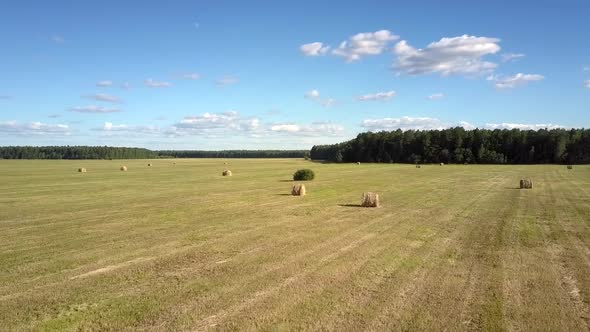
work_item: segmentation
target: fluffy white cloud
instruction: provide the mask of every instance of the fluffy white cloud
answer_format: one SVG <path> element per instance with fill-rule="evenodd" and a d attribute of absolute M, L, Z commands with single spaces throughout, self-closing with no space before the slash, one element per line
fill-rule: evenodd
<path fill-rule="evenodd" d="M 227 75 L 218 80 L 217 79 L 216 84 L 220 86 L 232 85 L 238 83 L 238 79 L 236 77 L 229 75 Z"/>
<path fill-rule="evenodd" d="M 459 126 L 464 128 L 466 130 L 473 130 L 477 128 L 476 126 L 468 122 L 464 121 L 460 121 L 459 124 Z"/>
<path fill-rule="evenodd" d="M 194 80 L 200 79 L 200 74 L 196 73 L 186 73 L 181 76 L 185 79 Z"/>
<path fill-rule="evenodd" d="M 438 100 L 443 99 L 445 95 L 442 93 L 436 93 L 429 95 L 427 98 L 427 99 L 432 100 Z"/>
<path fill-rule="evenodd" d="M 155 88 L 166 87 L 170 87 L 172 84 L 168 82 L 164 82 L 156 81 L 150 78 L 149 78 L 144 81 L 144 84 L 149 87 Z"/>
<path fill-rule="evenodd" d="M 106 108 L 101 106 L 93 105 L 87 105 L 89 106 L 75 107 L 70 109 L 70 111 L 82 113 L 110 113 L 121 112 L 121 110 L 119 109 Z"/>
<path fill-rule="evenodd" d="M 162 132 L 159 127 L 153 126 L 132 126 L 124 124 L 114 124 L 110 122 L 105 122 L 103 127 L 94 129 L 94 130 L 102 132 L 107 135 L 113 135 L 118 133 L 126 135 L 131 134 L 149 134 L 147 135 L 161 134 Z"/>
<path fill-rule="evenodd" d="M 282 133 L 291 135 L 310 136 L 337 136 L 341 134 L 345 130 L 342 126 L 335 124 L 327 122 L 315 122 L 308 125 L 302 125 L 291 123 L 274 124 L 270 128 L 271 131 L 277 133 Z"/>
<path fill-rule="evenodd" d="M 100 81 L 96 83 L 96 86 L 101 87 L 109 87 L 113 85 L 113 82 L 108 80 L 103 80 L 105 81 Z"/>
<path fill-rule="evenodd" d="M 496 64 L 483 60 L 484 56 L 497 53 L 501 48 L 498 44 L 500 40 L 496 38 L 480 37 L 464 35 L 459 37 L 447 38 L 443 38 L 439 41 L 430 43 L 425 49 L 417 49 L 411 46 L 404 40 L 397 43 L 394 48 L 394 53 L 398 56 L 393 68 L 399 71 L 411 75 L 438 73 L 441 75 L 475 75 L 492 71 L 496 68 Z"/>
<path fill-rule="evenodd" d="M 501 55 L 501 58 L 503 62 L 507 62 L 515 60 L 521 58 L 525 56 L 525 54 L 517 53 L 506 53 Z"/>
<path fill-rule="evenodd" d="M 64 124 L 48 124 L 40 122 L 33 122 L 26 124 L 21 124 L 15 121 L 8 121 L 4 122 L 0 122 L 0 133 L 12 134 L 21 135 L 70 135 L 70 129 L 68 125 Z"/>
<path fill-rule="evenodd" d="M 313 99 L 315 98 L 319 98 L 320 96 L 320 94 L 318 90 L 316 88 L 305 93 L 305 98 Z"/>
<path fill-rule="evenodd" d="M 565 128 L 564 126 L 553 124 L 529 124 L 507 123 L 488 123 L 484 126 L 489 129 L 510 129 L 508 130 L 514 129 L 529 130 L 550 129 L 554 129 Z"/>
<path fill-rule="evenodd" d="M 300 50 L 304 55 L 309 56 L 316 56 L 325 55 L 328 51 L 330 47 L 328 46 L 324 46 L 323 43 L 319 42 L 315 42 L 306 44 L 300 46 Z"/>
<path fill-rule="evenodd" d="M 355 34 L 346 41 L 341 42 L 339 46 L 332 51 L 332 54 L 346 58 L 347 62 L 352 62 L 360 59 L 361 57 L 369 55 L 377 55 L 382 53 L 390 42 L 399 39 L 399 36 L 393 34 L 387 30 L 380 30 L 375 32 L 368 32 Z"/>
<path fill-rule="evenodd" d="M 501 76 L 493 75 L 487 78 L 489 81 L 493 81 L 496 88 L 500 89 L 504 89 L 513 88 L 520 86 L 524 86 L 528 84 L 528 82 L 535 81 L 539 81 L 544 79 L 544 76 L 536 74 L 527 74 L 519 73 L 512 76 Z"/>
<path fill-rule="evenodd" d="M 394 130 L 398 129 L 407 130 L 424 130 L 443 129 L 449 127 L 449 125 L 435 118 L 423 117 L 411 117 L 405 116 L 400 118 L 367 119 L 362 122 L 361 126 L 371 131 Z"/>
<path fill-rule="evenodd" d="M 247 118 L 241 117 L 239 113 L 235 111 L 227 111 L 229 112 L 217 113 L 205 113 L 201 115 L 193 116 L 187 116 L 179 122 L 174 125 L 174 131 L 180 133 L 187 133 L 198 134 L 218 130 L 218 131 L 249 132 L 256 132 L 260 127 L 260 120 L 257 118 Z"/>
<path fill-rule="evenodd" d="M 119 97 L 111 95 L 99 93 L 100 94 L 88 95 L 84 96 L 85 98 L 92 99 L 97 101 L 101 101 L 115 103 L 120 103 L 121 101 L 121 99 Z"/>
<path fill-rule="evenodd" d="M 590 88 L 590 80 L 586 80 L 588 81 L 585 81 L 585 87 Z"/>
<path fill-rule="evenodd" d="M 395 96 L 396 95 L 396 91 L 390 90 L 392 91 L 380 92 L 372 94 L 369 94 L 357 97 L 357 100 L 362 101 L 383 101 L 388 100 Z"/>

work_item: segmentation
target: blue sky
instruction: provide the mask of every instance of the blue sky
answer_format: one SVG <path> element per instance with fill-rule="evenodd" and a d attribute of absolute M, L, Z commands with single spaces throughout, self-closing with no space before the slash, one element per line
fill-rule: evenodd
<path fill-rule="evenodd" d="M 358 1 L 354 2 L 330 1 L 215 1 L 94 1 L 4 1 L 0 13 L 0 77 L 0 145 L 100 145 L 135 146 L 159 149 L 291 149 L 346 140 L 365 130 L 434 129 L 455 126 L 490 128 L 590 127 L 590 30 L 587 25 L 590 3 L 586 1 L 502 1 L 485 2 L 463 1 Z"/>

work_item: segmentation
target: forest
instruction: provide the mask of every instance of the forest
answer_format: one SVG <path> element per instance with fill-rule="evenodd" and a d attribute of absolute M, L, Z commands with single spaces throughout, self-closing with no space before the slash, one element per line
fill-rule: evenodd
<path fill-rule="evenodd" d="M 8 146 L 4 147 L 0 147 L 0 159 L 142 159 L 165 158 L 302 158 L 310 155 L 308 150 L 237 150 L 215 151 L 154 151 L 142 148 L 119 147 L 97 146 L 47 146 L 43 147 L 29 146 Z"/>
<path fill-rule="evenodd" d="M 583 164 L 590 163 L 590 129 L 517 130 L 491 130 L 485 129 L 465 130 L 462 126 L 441 130 L 421 130 L 369 132 L 362 133 L 352 140 L 337 144 L 313 146 L 310 152 L 311 159 L 335 162 L 372 162 L 395 163 L 429 163 L 490 164 L 537 164 L 554 163 Z"/>

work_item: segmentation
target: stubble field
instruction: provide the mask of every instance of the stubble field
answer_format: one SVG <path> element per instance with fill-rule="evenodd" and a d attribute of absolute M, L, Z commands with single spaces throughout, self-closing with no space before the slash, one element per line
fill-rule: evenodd
<path fill-rule="evenodd" d="M 0 330 L 171 330 L 175 331 L 226 330 L 481 330 L 564 331 L 587 330 L 590 323 L 590 166 L 546 166 L 424 165 L 420 170 L 411 165 L 367 164 L 322 164 L 299 160 L 193 160 L 153 160 L 150 168 L 147 160 L 109 161 L 0 161 Z M 299 168 L 313 168 L 317 179 L 306 184 L 308 196 L 290 197 L 292 173 Z M 364 190 L 380 193 L 382 208 L 358 207 Z M 533 178 L 534 190 L 517 190 L 521 176 Z M 226 161 L 234 176 L 221 177 Z M 77 173 L 77 167 L 86 167 L 88 173 Z M 128 165 L 128 172 L 119 171 L 120 165 Z"/>

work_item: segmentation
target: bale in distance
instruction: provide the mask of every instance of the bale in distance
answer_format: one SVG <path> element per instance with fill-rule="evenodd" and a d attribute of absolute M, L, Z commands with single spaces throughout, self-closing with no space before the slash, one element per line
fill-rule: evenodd
<path fill-rule="evenodd" d="M 128 171 L 127 166 L 121 166 L 120 169 L 122 171 L 127 171 L 127 169 Z"/>
<path fill-rule="evenodd" d="M 364 207 L 379 207 L 379 196 L 377 193 L 371 192 L 366 192 L 362 194 L 362 199 L 361 206 Z"/>
<path fill-rule="evenodd" d="M 520 182 L 520 189 L 532 189 L 533 187 L 533 183 L 531 179 L 521 179 Z"/>
<path fill-rule="evenodd" d="M 292 188 L 292 195 L 295 196 L 305 196 L 306 194 L 306 189 L 305 185 L 301 184 L 294 184 Z"/>
<path fill-rule="evenodd" d="M 222 173 L 223 176 L 232 176 L 232 172 L 229 170 L 224 170 Z"/>
<path fill-rule="evenodd" d="M 85 173 L 87 172 L 86 168 L 78 168 L 78 172 Z"/>
<path fill-rule="evenodd" d="M 441 162 L 440 165 L 440 166 L 444 166 L 445 164 Z"/>
<path fill-rule="evenodd" d="M 152 163 L 148 163 L 147 166 L 150 167 L 152 166 Z"/>
<path fill-rule="evenodd" d="M 416 165 L 416 168 L 421 168 L 421 165 Z"/>
<path fill-rule="evenodd" d="M 567 165 L 567 169 L 571 170 L 572 168 L 573 170 L 573 165 Z"/>
<path fill-rule="evenodd" d="M 358 162 L 355 164 L 359 165 L 362 163 Z"/>

